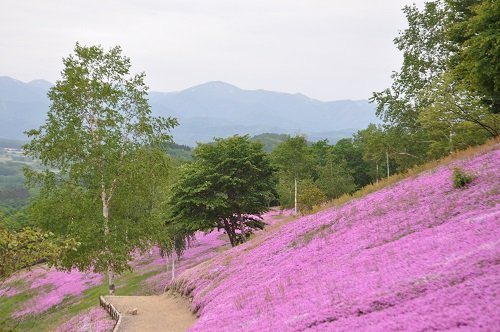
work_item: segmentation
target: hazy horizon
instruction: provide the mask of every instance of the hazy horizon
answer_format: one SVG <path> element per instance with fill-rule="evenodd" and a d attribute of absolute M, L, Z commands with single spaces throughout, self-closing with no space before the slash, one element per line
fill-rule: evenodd
<path fill-rule="evenodd" d="M 146 82 L 152 91 L 178 91 L 210 81 L 224 81 L 246 90 L 262 89 L 294 94 L 300 93 L 322 101 L 349 99 L 356 100 L 369 98 L 372 92 L 386 88 L 390 83 L 390 73 L 401 65 L 401 54 L 391 42 L 406 25 L 402 7 L 415 1 L 408 0 L 383 0 L 375 2 L 356 0 L 348 2 L 337 0 L 290 0 L 285 3 L 277 0 L 262 0 L 244 1 L 216 0 L 120 1 L 113 0 L 102 2 L 97 0 L 68 2 L 57 0 L 43 1 L 28 0 L 20 2 L 6 1 L 0 13 L 0 46 L 2 50 L 1 74 L 26 82 L 41 79 L 53 82 L 59 78 L 62 67 L 62 59 L 71 53 L 77 41 L 85 45 L 100 44 L 106 48 L 121 45 L 125 54 L 131 58 L 134 72 L 146 72 Z"/>

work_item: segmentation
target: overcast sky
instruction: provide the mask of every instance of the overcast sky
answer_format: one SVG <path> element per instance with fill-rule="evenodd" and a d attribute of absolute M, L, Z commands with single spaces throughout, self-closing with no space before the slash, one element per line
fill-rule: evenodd
<path fill-rule="evenodd" d="M 405 4 L 417 3 L 420 7 L 424 0 L 100 0 L 70 1 L 58 0 L 0 0 L 0 75 L 6 75 L 24 81 L 42 78 L 53 82 L 59 78 L 62 67 L 62 57 L 71 53 L 77 41 L 85 45 L 100 44 L 107 48 L 118 44 L 131 59 L 134 72 L 145 71 L 150 89 L 157 91 L 179 90 L 208 81 L 222 80 L 246 89 L 263 89 L 303 94 L 322 100 L 351 99 L 365 99 L 370 97 L 372 91 L 378 91 L 390 85 L 390 71 L 398 69 L 401 63 L 401 54 L 395 49 L 392 40 L 405 25 L 405 19 L 401 9 Z"/>

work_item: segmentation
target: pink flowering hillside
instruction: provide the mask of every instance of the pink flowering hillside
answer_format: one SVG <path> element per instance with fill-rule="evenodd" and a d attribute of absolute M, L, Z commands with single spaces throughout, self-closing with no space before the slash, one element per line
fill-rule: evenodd
<path fill-rule="evenodd" d="M 210 261 L 185 271 L 171 286 L 193 297 L 193 307 L 201 317 L 190 331 L 425 331 L 439 330 L 500 331 L 500 151 L 498 145 L 490 151 L 468 159 L 458 160 L 341 206 L 295 220 L 272 232 L 264 232 L 254 240 L 216 256 Z M 476 175 L 470 185 L 460 189 L 453 188 L 452 174 L 454 166 Z"/>

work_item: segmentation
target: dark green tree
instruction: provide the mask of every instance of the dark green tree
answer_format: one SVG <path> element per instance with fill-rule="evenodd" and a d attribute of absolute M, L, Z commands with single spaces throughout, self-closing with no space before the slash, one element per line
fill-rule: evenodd
<path fill-rule="evenodd" d="M 128 267 L 131 250 L 145 245 L 150 239 L 153 229 L 147 225 L 150 207 L 138 195 L 149 189 L 150 179 L 156 179 L 149 173 L 158 170 L 151 164 L 156 162 L 156 158 L 144 158 L 144 151 L 157 144 L 164 144 L 172 139 L 166 132 L 176 124 L 175 118 L 153 118 L 147 99 L 147 88 L 144 82 L 145 73 L 130 75 L 130 59 L 124 56 L 119 46 L 106 51 L 100 46 L 87 47 L 76 44 L 74 53 L 63 59 L 64 67 L 61 80 L 57 81 L 48 94 L 51 104 L 46 121 L 39 129 L 27 132 L 32 141 L 23 147 L 27 155 L 40 160 L 47 169 L 43 172 L 27 171 L 26 175 L 32 184 L 37 183 L 42 186 L 40 196 L 32 207 L 32 216 L 37 223 L 54 232 L 70 236 L 82 243 L 79 252 L 63 263 L 65 268 L 77 267 L 82 270 L 90 268 L 100 272 L 107 270 L 110 294 L 115 291 L 114 276 Z M 161 169 L 158 174 L 167 174 L 167 169 Z"/>
<path fill-rule="evenodd" d="M 168 226 L 185 236 L 192 234 L 197 231 L 210 231 L 215 228 L 225 230 L 229 237 L 232 246 L 244 242 L 255 229 L 261 229 L 265 226 L 260 217 L 262 213 L 268 210 L 268 198 L 270 193 L 274 193 L 275 189 L 273 170 L 270 161 L 261 144 L 257 142 L 251 142 L 248 136 L 234 136 L 226 139 L 216 139 L 212 144 L 199 144 L 193 153 L 194 163 L 181 166 L 178 182 L 173 186 L 169 201 L 169 211 Z"/>
<path fill-rule="evenodd" d="M 347 168 L 351 174 L 357 187 L 360 188 L 370 183 L 371 179 L 369 169 L 369 165 L 364 161 L 362 151 L 360 147 L 354 144 L 353 140 L 349 138 L 345 138 L 338 141 L 335 145 L 333 149 L 333 153 L 337 163 L 344 164 Z"/>

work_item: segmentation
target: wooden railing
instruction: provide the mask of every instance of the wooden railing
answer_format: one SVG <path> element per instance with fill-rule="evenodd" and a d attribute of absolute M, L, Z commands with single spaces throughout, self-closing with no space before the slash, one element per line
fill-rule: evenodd
<path fill-rule="evenodd" d="M 99 299 L 101 307 L 103 307 L 109 314 L 115 322 L 115 326 L 114 327 L 113 332 L 117 332 L 121 323 L 122 319 L 121 315 L 111 303 L 107 302 L 103 296 L 100 296 Z"/>

